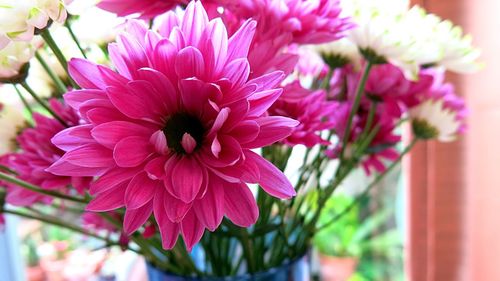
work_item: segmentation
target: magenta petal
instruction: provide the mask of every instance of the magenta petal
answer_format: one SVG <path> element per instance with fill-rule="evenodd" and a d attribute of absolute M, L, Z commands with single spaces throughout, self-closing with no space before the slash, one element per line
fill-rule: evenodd
<path fill-rule="evenodd" d="M 165 175 L 165 164 L 167 160 L 167 158 L 163 156 L 161 156 L 149 161 L 144 168 L 144 169 L 148 174 L 149 178 L 155 180 L 159 179 L 163 179 Z"/>
<path fill-rule="evenodd" d="M 197 218 L 193 210 L 186 215 L 181 224 L 181 232 L 188 251 L 191 251 L 194 245 L 200 241 L 202 237 L 205 230 L 204 226 L 201 223 Z"/>
<path fill-rule="evenodd" d="M 171 66 L 175 64 L 175 60 L 177 53 L 177 48 L 167 39 L 163 39 L 158 42 L 155 48 L 153 54 L 153 64 L 155 69 L 159 71 L 165 75 L 165 77 L 172 78 L 176 78 L 175 69 Z"/>
<path fill-rule="evenodd" d="M 226 216 L 236 225 L 243 227 L 248 227 L 252 225 L 257 221 L 259 214 L 259 210 L 254 197 L 252 193 L 248 187 L 244 184 L 225 184 L 224 189 L 224 208 Z"/>
<path fill-rule="evenodd" d="M 233 84 L 233 88 L 237 88 L 242 86 L 248 79 L 250 72 L 250 66 L 248 60 L 245 58 L 240 58 L 242 59 L 237 59 L 228 64 L 225 68 L 223 76 L 228 78 L 232 83 Z"/>
<path fill-rule="evenodd" d="M 181 29 L 183 33 L 187 36 L 186 41 L 187 44 L 196 46 L 199 42 L 200 38 L 208 23 L 208 16 L 201 2 L 199 1 L 195 1 L 190 3 L 186 9 L 181 25 Z"/>
<path fill-rule="evenodd" d="M 168 146 L 166 137 L 163 131 L 159 130 L 155 132 L 155 133 L 151 135 L 150 142 L 154 147 L 157 153 L 164 155 L 168 154 Z"/>
<path fill-rule="evenodd" d="M 139 173 L 140 169 L 134 168 L 122 168 L 116 167 L 111 169 L 90 185 L 89 193 L 92 195 L 99 193 L 105 192 L 123 182 L 128 181 L 134 177 L 135 175 Z"/>
<path fill-rule="evenodd" d="M 46 169 L 46 171 L 56 175 L 63 176 L 71 176 L 84 177 L 88 176 L 90 177 L 95 176 L 99 176 L 105 173 L 110 167 L 84 167 L 72 164 L 62 159 L 60 159 Z"/>
<path fill-rule="evenodd" d="M 121 167 L 134 167 L 139 165 L 145 161 L 146 159 L 153 151 L 152 147 L 148 139 L 143 137 L 127 137 L 116 144 L 113 154 L 114 159 L 117 165 Z"/>
<path fill-rule="evenodd" d="M 102 145 L 108 148 L 113 149 L 118 142 L 127 137 L 134 136 L 143 136 L 147 137 L 147 135 L 153 133 L 148 128 L 135 123 L 123 121 L 113 121 L 111 122 L 105 123 L 94 127 L 92 130 L 92 135 L 94 139 Z"/>
<path fill-rule="evenodd" d="M 120 208 L 125 205 L 125 200 L 124 202 L 126 188 L 129 182 L 124 182 L 111 189 L 101 193 L 97 194 L 95 198 L 87 205 L 85 209 L 86 211 L 101 212 L 105 212 Z"/>
<path fill-rule="evenodd" d="M 124 219 L 124 230 L 125 234 L 130 235 L 142 226 L 150 217 L 153 210 L 153 201 L 150 201 L 149 203 L 137 209 L 131 210 L 127 208 Z"/>
<path fill-rule="evenodd" d="M 196 160 L 191 158 L 186 157 L 182 157 L 176 162 L 172 172 L 173 175 L 172 180 L 173 189 L 171 194 L 186 203 L 191 203 L 196 197 L 200 191 L 203 180 L 203 173 L 202 169 Z"/>
<path fill-rule="evenodd" d="M 155 196 L 153 202 L 154 212 L 154 216 L 159 227 L 162 240 L 162 245 L 164 249 L 172 249 L 175 245 L 177 241 L 180 231 L 180 224 L 171 222 L 167 216 L 166 211 L 164 207 L 164 194 L 167 193 L 165 190 L 159 190 Z"/>
<path fill-rule="evenodd" d="M 85 102 L 87 101 L 96 99 L 97 100 L 102 100 L 108 98 L 106 97 L 106 93 L 104 90 L 92 89 L 85 89 L 83 90 L 75 90 L 64 94 L 64 99 L 66 103 L 70 106 L 75 109 L 79 109 L 80 105 Z"/>
<path fill-rule="evenodd" d="M 68 70 L 70 75 L 75 81 L 79 85 L 83 88 L 92 89 L 103 89 L 107 86 L 102 80 L 99 70 L 97 65 L 85 59 L 73 58 L 68 64 Z"/>
<path fill-rule="evenodd" d="M 220 180 L 215 181 L 213 178 L 217 176 L 212 176 L 211 179 L 210 184 L 204 197 L 196 202 L 193 206 L 196 215 L 200 221 L 205 227 L 211 231 L 215 231 L 222 221 L 224 214 L 224 189 Z"/>
<path fill-rule="evenodd" d="M 271 116 L 263 118 L 256 120 L 260 126 L 260 131 L 258 137 L 253 141 L 246 145 L 247 148 L 255 148 L 267 146 L 282 140 L 287 137 L 293 132 L 293 128 L 297 126 L 300 123 L 297 121 L 286 117 L 278 116 Z"/>
<path fill-rule="evenodd" d="M 163 181 L 154 181 L 149 178 L 146 172 L 143 172 L 136 175 L 130 182 L 127 188 L 125 195 L 125 202 L 127 209 L 136 209 L 143 206 L 147 203 L 151 201 L 156 192 L 159 188 L 163 188 Z"/>
<path fill-rule="evenodd" d="M 262 91 L 275 88 L 276 87 L 283 81 L 286 76 L 285 75 L 282 71 L 275 71 L 273 72 L 272 72 L 248 81 L 248 84 L 255 84 L 259 87 L 255 90 L 257 91 Z"/>
<path fill-rule="evenodd" d="M 191 208 L 193 204 L 191 203 L 185 203 L 169 194 L 169 192 L 164 192 L 163 199 L 164 197 L 164 208 L 166 213 L 168 217 L 171 222 L 178 223 L 182 221 L 188 212 Z"/>
<path fill-rule="evenodd" d="M 177 74 L 180 79 L 191 78 L 195 77 L 200 78 L 204 77 L 205 71 L 205 64 L 203 56 L 199 50 L 191 46 L 190 46 L 183 49 L 178 53 L 175 64 L 175 69 Z"/>
<path fill-rule="evenodd" d="M 228 36 L 226 28 L 221 18 L 217 18 L 210 21 L 202 36 L 202 42 L 206 41 L 209 43 L 198 46 L 204 55 L 206 66 L 209 71 L 213 71 L 213 75 L 215 76 L 219 74 L 221 69 L 223 68 L 226 62 L 228 46 Z"/>
<path fill-rule="evenodd" d="M 114 166 L 114 162 L 111 150 L 108 149 L 98 144 L 92 143 L 82 145 L 74 150 L 67 152 L 61 159 L 70 163 L 76 165 L 84 167 L 109 167 Z"/>
<path fill-rule="evenodd" d="M 259 185 L 269 194 L 275 197 L 282 199 L 288 199 L 296 195 L 296 193 L 293 187 L 290 182 L 283 173 L 270 162 L 254 152 L 249 151 L 245 154 L 247 158 L 255 162 L 259 168 L 260 172 L 260 176 Z"/>
<path fill-rule="evenodd" d="M 257 24 L 255 20 L 247 20 L 233 36 L 229 39 L 228 56 L 228 62 L 236 59 L 241 58 L 247 57 L 251 42 L 252 42 Z"/>
<path fill-rule="evenodd" d="M 94 142 L 90 133 L 92 125 L 82 125 L 69 128 L 60 132 L 53 137 L 51 141 L 55 146 L 62 150 L 67 151 L 73 150 L 82 145 L 87 143 Z"/>
<path fill-rule="evenodd" d="M 252 95 L 249 99 L 250 105 L 250 109 L 248 115 L 251 116 L 258 117 L 264 114 L 276 101 L 281 95 L 283 91 L 282 89 L 271 89 L 273 90 L 268 90 L 256 93 Z"/>

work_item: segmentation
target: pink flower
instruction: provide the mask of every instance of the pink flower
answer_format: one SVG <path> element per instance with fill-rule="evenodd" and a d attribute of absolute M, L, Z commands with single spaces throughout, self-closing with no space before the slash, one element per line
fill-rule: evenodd
<path fill-rule="evenodd" d="M 92 230 L 99 231 L 116 232 L 118 231 L 117 227 L 110 222 L 106 220 L 103 216 L 97 213 L 91 212 L 85 212 L 81 217 L 81 221 L 83 226 L 87 228 L 94 229 Z M 121 217 L 118 213 L 114 212 L 109 212 L 109 215 L 115 219 L 119 221 L 123 221 Z"/>
<path fill-rule="evenodd" d="M 311 91 L 302 87 L 299 80 L 285 86 L 283 95 L 278 100 L 271 108 L 268 112 L 272 115 L 287 116 L 299 121 L 300 125 L 296 127 L 291 135 L 284 140 L 285 144 L 293 145 L 302 144 L 308 147 L 318 144 L 329 145 L 329 141 L 321 138 L 320 133 L 325 130 L 333 127 L 333 123 L 332 116 L 337 104 L 326 99 L 326 92 L 323 90 Z"/>
<path fill-rule="evenodd" d="M 126 16 L 135 14 L 139 14 L 141 18 L 149 19 L 161 14 L 174 8 L 180 4 L 185 4 L 189 1 L 185 0 L 103 0 L 97 5 L 102 9 L 109 11 L 118 15 L 119 16 Z"/>
<path fill-rule="evenodd" d="M 68 192 L 68 186 L 72 185 L 78 192 L 83 193 L 89 186 L 91 179 L 90 177 L 76 177 L 55 175 L 45 170 L 58 160 L 65 152 L 58 148 L 51 143 L 51 139 L 65 128 L 60 122 L 53 118 L 47 117 L 34 112 L 33 118 L 36 124 L 35 127 L 26 129 L 18 136 L 17 141 L 21 151 L 8 156 L 8 167 L 18 173 L 18 178 L 48 190 L 56 190 Z M 26 206 L 38 202 L 50 202 L 51 198 L 13 185 L 9 185 L 7 197 L 7 202 L 14 205 Z M 65 121 L 68 126 L 75 126 L 79 124 L 80 119 L 74 110 L 54 99 L 50 100 L 50 107 Z"/>
<path fill-rule="evenodd" d="M 139 21 L 130 21 L 127 34 L 118 35 L 118 42 L 109 46 L 110 56 L 118 73 L 85 60 L 75 59 L 70 62 L 70 74 L 83 89 L 65 94 L 66 102 L 78 111 L 88 124 L 68 129 L 53 138 L 53 144 L 66 151 L 65 155 L 49 169 L 53 173 L 69 176 L 101 176 L 91 187 L 89 192 L 95 197 L 86 209 L 90 211 L 109 211 L 126 206 L 124 229 L 128 235 L 141 227 L 153 213 L 160 230 L 164 248 L 171 249 L 176 243 L 179 234 L 183 236 L 187 248 L 191 249 L 201 238 L 205 229 L 214 230 L 219 226 L 224 215 L 237 225 L 247 228 L 258 219 L 258 206 L 246 183 L 258 183 L 267 193 L 278 198 L 289 198 L 295 195 L 294 189 L 282 172 L 251 150 L 278 142 L 290 135 L 298 122 L 288 118 L 264 114 L 283 91 L 276 86 L 284 79 L 282 71 L 249 80 L 250 69 L 247 56 L 256 26 L 254 21 L 246 21 L 236 33 L 228 39 L 225 26 L 220 19 L 209 20 L 201 2 L 190 2 L 182 19 L 169 13 L 158 33 L 148 30 Z"/>

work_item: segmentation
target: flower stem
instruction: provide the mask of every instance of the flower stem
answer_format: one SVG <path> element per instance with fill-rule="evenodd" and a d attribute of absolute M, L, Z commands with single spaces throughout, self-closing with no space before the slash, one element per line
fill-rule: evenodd
<path fill-rule="evenodd" d="M 6 174 L 2 172 L 0 172 L 0 179 L 17 185 L 18 186 L 37 193 L 61 199 L 79 203 L 88 203 L 86 200 L 63 194 L 58 192 L 46 190 L 44 190 L 37 186 L 33 185 L 29 183 Z"/>
<path fill-rule="evenodd" d="M 415 145 L 419 139 L 414 139 L 401 153 L 399 157 L 383 172 L 378 175 L 366 188 L 363 192 L 356 197 L 353 202 L 342 211 L 334 217 L 332 219 L 316 229 L 318 232 L 323 230 L 335 222 L 354 208 L 360 201 L 364 199 L 375 186 L 390 172 L 399 164 L 406 154 L 408 154 Z"/>
<path fill-rule="evenodd" d="M 71 22 L 67 20 L 64 24 L 73 40 L 80 51 L 85 59 L 87 59 L 87 58 L 86 54 L 73 30 L 70 23 L 68 22 Z"/>
<path fill-rule="evenodd" d="M 18 88 L 16 84 L 13 85 L 21 101 L 26 109 L 27 109 L 31 116 L 33 115 L 33 111 L 31 107 Z"/>
<path fill-rule="evenodd" d="M 49 29 L 45 29 L 41 34 L 42 37 L 46 43 L 52 51 L 68 75 L 69 80 L 73 88 L 78 89 L 79 89 L 79 87 L 72 79 L 68 71 L 68 63 L 64 55 L 60 49 L 50 33 Z"/>
<path fill-rule="evenodd" d="M 7 214 L 15 215 L 17 216 L 35 220 L 61 227 L 80 233 L 84 235 L 93 237 L 104 241 L 109 244 L 114 245 L 119 245 L 115 242 L 88 231 L 78 226 L 70 224 L 50 216 L 40 214 L 34 215 L 12 210 L 3 210 L 0 212 Z"/>
<path fill-rule="evenodd" d="M 354 117 L 358 111 L 360 106 L 362 96 L 365 90 L 365 88 L 371 69 L 373 65 L 369 60 L 366 65 L 362 76 L 357 89 L 356 94 L 354 101 L 353 106 L 350 112 L 346 128 L 344 134 L 342 145 L 342 149 L 340 155 L 341 161 L 344 157 L 345 149 L 349 141 L 351 130 L 352 125 Z"/>
<path fill-rule="evenodd" d="M 34 54 L 36 58 L 53 81 L 57 89 L 59 94 L 63 94 L 68 91 L 67 90 L 66 86 L 64 84 L 57 74 L 51 69 L 43 58 L 38 51 Z"/>
<path fill-rule="evenodd" d="M 22 82 L 21 85 L 42 107 L 46 110 L 58 121 L 65 127 L 69 127 L 63 119 L 46 104 L 34 91 L 26 82 Z"/>
<path fill-rule="evenodd" d="M 247 229 L 245 228 L 240 228 L 240 240 L 242 244 L 245 257 L 246 257 L 248 268 L 249 273 L 254 273 L 256 270 L 255 263 L 254 250 L 252 246 L 251 240 L 249 238 L 249 234 Z"/>

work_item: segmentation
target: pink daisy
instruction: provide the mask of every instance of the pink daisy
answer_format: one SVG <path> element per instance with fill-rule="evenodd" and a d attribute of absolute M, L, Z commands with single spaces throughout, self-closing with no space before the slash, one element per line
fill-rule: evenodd
<path fill-rule="evenodd" d="M 118 15 L 119 16 L 126 16 L 130 15 L 137 14 L 142 18 L 149 19 L 161 14 L 174 8 L 180 4 L 186 4 L 189 0 L 102 0 L 98 5 L 99 8 L 109 11 Z"/>
<path fill-rule="evenodd" d="M 125 207 L 124 228 L 128 235 L 140 228 L 153 214 L 159 227 L 164 248 L 171 249 L 176 243 L 178 236 L 182 235 L 189 250 L 201 239 L 205 229 L 214 230 L 220 225 L 224 215 L 238 226 L 248 227 L 258 219 L 258 207 L 247 183 L 257 183 L 269 194 L 278 198 L 289 198 L 295 195 L 294 189 L 282 172 L 252 150 L 278 142 L 290 135 L 298 122 L 289 118 L 264 114 L 283 92 L 277 86 L 284 78 L 283 72 L 275 72 L 249 80 L 250 69 L 247 56 L 256 26 L 255 21 L 247 21 L 230 38 L 220 18 L 209 21 L 201 2 L 190 2 L 182 19 L 170 12 L 158 33 L 148 30 L 139 21 L 130 21 L 127 33 L 118 36 L 117 42 L 109 46 L 110 56 L 117 72 L 85 60 L 73 59 L 70 64 L 71 75 L 83 89 L 65 94 L 66 102 L 78 111 L 89 124 L 67 129 L 53 138 L 53 144 L 66 151 L 65 155 L 49 169 L 52 173 L 69 176 L 101 176 L 91 187 L 90 191 L 94 198 L 86 209 L 90 211 L 107 211 Z"/>
<path fill-rule="evenodd" d="M 287 116 L 299 121 L 300 125 L 296 127 L 291 135 L 284 140 L 285 144 L 293 145 L 302 144 L 308 147 L 311 147 L 317 144 L 327 145 L 331 143 L 327 140 L 323 139 L 320 135 L 322 131 L 332 128 L 334 124 L 332 118 L 333 112 L 338 105 L 331 101 L 327 101 L 326 94 L 324 90 L 311 91 L 302 87 L 299 80 L 285 86 L 283 94 L 268 112 L 273 115 Z"/>
<path fill-rule="evenodd" d="M 78 192 L 83 193 L 89 186 L 92 177 L 86 177 L 58 176 L 45 170 L 58 160 L 65 152 L 51 143 L 51 139 L 65 128 L 60 122 L 53 118 L 36 113 L 34 113 L 33 118 L 36 124 L 33 128 L 27 128 L 16 138 L 21 152 L 10 154 L 8 158 L 8 166 L 18 174 L 18 178 L 48 190 L 56 190 L 64 192 L 69 192 L 68 188 L 71 184 Z M 7 197 L 7 202 L 14 205 L 26 206 L 40 201 L 47 202 L 51 201 L 50 197 L 44 196 L 22 188 L 13 185 L 9 185 Z M 68 126 L 75 126 L 79 124 L 80 119 L 74 110 L 54 99 L 49 101 L 51 109 L 55 112 L 63 119 Z"/>

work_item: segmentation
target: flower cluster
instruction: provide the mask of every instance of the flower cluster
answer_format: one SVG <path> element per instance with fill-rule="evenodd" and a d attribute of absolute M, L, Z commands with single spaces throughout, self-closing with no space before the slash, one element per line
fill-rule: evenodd
<path fill-rule="evenodd" d="M 250 149 L 269 145 L 290 135 L 297 122 L 289 118 L 262 115 L 283 92 L 277 86 L 284 77 L 282 72 L 275 72 L 249 80 L 250 67 L 246 57 L 255 29 L 255 22 L 248 21 L 230 37 L 226 37 L 225 27 L 220 20 L 209 21 L 201 2 L 191 2 L 182 19 L 173 14 L 169 15 L 172 25 L 160 29 L 160 33 L 149 31 L 139 22 L 130 20 L 127 33 L 119 35 L 117 43 L 109 45 L 110 56 L 118 72 L 85 60 L 74 59 L 70 64 L 70 72 L 73 78 L 84 89 L 65 94 L 65 101 L 80 113 L 86 124 L 66 129 L 51 141 L 66 153 L 48 170 L 52 173 L 67 176 L 101 176 L 89 189 L 94 198 L 86 209 L 93 211 L 108 211 L 126 206 L 124 225 L 126 233 L 132 233 L 142 226 L 153 212 L 160 229 L 165 249 L 170 249 L 175 245 L 178 235 L 182 235 L 189 250 L 200 240 L 205 228 L 216 230 L 225 215 L 237 225 L 245 227 L 255 223 L 259 210 L 246 183 L 259 183 L 266 192 L 279 198 L 289 198 L 295 194 L 292 186 L 281 172 Z"/>
<path fill-rule="evenodd" d="M 50 106 L 61 118 L 65 124 L 61 124 L 59 120 L 36 113 L 33 114 L 33 118 L 36 124 L 33 128 L 26 128 L 17 138 L 17 142 L 21 150 L 20 152 L 10 154 L 8 160 L 8 166 L 18 174 L 18 178 L 47 190 L 56 190 L 64 192 L 70 192 L 69 187 L 70 185 L 76 189 L 79 193 L 83 194 L 88 188 L 92 178 L 88 177 L 57 176 L 45 170 L 49 167 L 62 156 L 64 152 L 51 143 L 51 139 L 57 134 L 61 134 L 65 126 L 74 126 L 79 124 L 80 120 L 78 116 L 72 109 L 53 98 L 50 102 Z M 11 185 L 8 189 L 7 202 L 14 205 L 23 206 L 28 206 L 36 202 L 51 202 L 51 197 L 38 194 L 29 190 Z"/>

